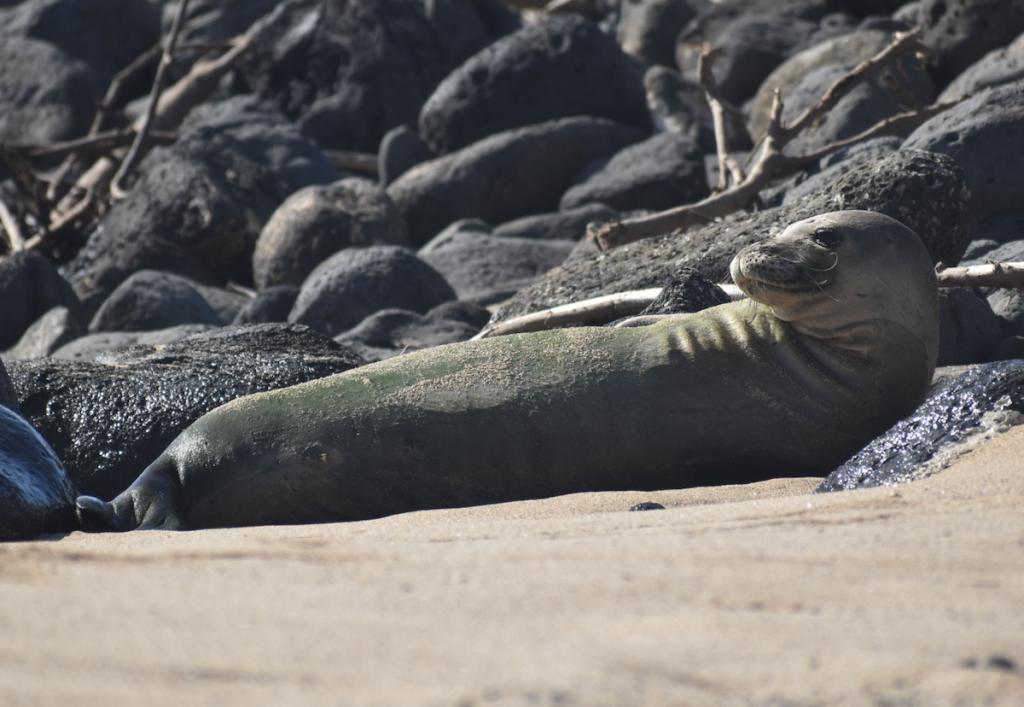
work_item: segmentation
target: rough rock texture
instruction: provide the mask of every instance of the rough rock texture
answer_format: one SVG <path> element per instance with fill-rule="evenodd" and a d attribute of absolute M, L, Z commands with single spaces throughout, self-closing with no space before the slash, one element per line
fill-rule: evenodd
<path fill-rule="evenodd" d="M 6 351 L 0 351 L 0 360 L 11 360 L 49 356 L 55 351 L 66 344 L 86 334 L 86 327 L 77 314 L 65 306 L 56 306 L 48 311 L 29 327 L 16 344 Z"/>
<path fill-rule="evenodd" d="M 418 257 L 439 272 L 452 287 L 459 299 L 488 304 L 504 300 L 533 281 L 540 275 L 561 264 L 573 249 L 574 242 L 570 240 L 544 240 L 492 235 L 485 233 L 454 229 L 446 229 L 417 252 Z"/>
<path fill-rule="evenodd" d="M 0 360 L 0 405 L 20 414 L 17 396 L 5 367 Z"/>
<path fill-rule="evenodd" d="M 923 0 L 919 16 L 923 33 L 922 40 L 932 51 L 929 61 L 933 75 L 939 88 L 943 88 L 964 70 L 991 50 L 1005 46 L 1024 30 L 1024 4 L 1011 0 Z"/>
<path fill-rule="evenodd" d="M 71 361 L 92 361 L 110 352 L 136 345 L 161 346 L 179 341 L 187 337 L 220 329 L 220 325 L 202 324 L 186 324 L 150 332 L 111 332 L 92 334 L 80 337 L 61 347 L 51 354 L 52 358 Z"/>
<path fill-rule="evenodd" d="M 904 139 L 894 136 L 889 136 L 866 141 L 857 144 L 822 159 L 816 169 L 809 169 L 797 176 L 790 185 L 784 190 L 782 203 L 789 203 L 826 188 L 839 178 L 860 165 L 891 153 L 899 149 Z"/>
<path fill-rule="evenodd" d="M 694 139 L 704 154 L 716 152 L 713 118 L 702 87 L 697 83 L 684 78 L 678 72 L 663 66 L 653 66 L 644 74 L 644 84 L 647 94 L 648 107 L 658 130 L 682 134 Z M 726 134 L 730 148 L 735 150 L 750 149 L 752 145 L 743 121 L 732 113 L 726 113 Z"/>
<path fill-rule="evenodd" d="M 232 322 L 233 325 L 238 325 L 277 322 L 285 322 L 298 296 L 300 290 L 299 286 L 289 285 L 271 286 L 260 293 L 240 310 Z"/>
<path fill-rule="evenodd" d="M 789 224 L 817 214 L 844 209 L 874 210 L 899 220 L 920 235 L 935 262 L 957 263 L 971 240 L 973 223 L 973 208 L 962 170 L 947 156 L 931 153 L 902 150 L 854 169 L 824 191 L 793 203 L 680 234 L 655 237 L 554 269 L 515 296 L 495 314 L 494 322 L 603 294 L 662 286 L 683 266 L 692 266 L 713 282 L 729 281 L 728 266 L 735 253 L 746 246 L 780 234 Z"/>
<path fill-rule="evenodd" d="M 491 231 L 492 235 L 551 240 L 581 240 L 586 234 L 587 225 L 592 222 L 602 223 L 621 217 L 618 212 L 601 203 L 591 203 L 581 207 L 557 212 L 523 217 L 498 225 Z"/>
<path fill-rule="evenodd" d="M 575 15 L 562 15 L 543 18 L 500 40 L 467 61 L 444 80 L 423 106 L 419 119 L 419 135 L 438 154 L 450 153 L 494 134 L 572 116 L 589 115 L 647 130 L 650 124 L 641 79 L 641 69 L 591 22 Z"/>
<path fill-rule="evenodd" d="M 813 130 L 805 131 L 785 147 L 785 154 L 796 155 L 810 153 L 828 144 L 858 135 L 885 119 L 906 111 L 904 95 L 911 95 L 922 105 L 929 105 L 934 97 L 934 89 L 926 72 L 918 66 L 917 70 L 903 73 L 898 70 L 889 72 L 884 76 L 863 83 L 845 96 L 817 124 Z M 816 104 L 832 85 L 854 68 L 854 64 L 835 63 L 810 70 L 791 91 L 783 110 L 783 120 L 789 125 L 809 108 Z M 908 136 L 912 130 L 906 129 L 901 135 Z M 893 83 L 897 88 L 890 87 L 889 82 Z"/>
<path fill-rule="evenodd" d="M 1024 78 L 1024 33 L 1005 48 L 993 50 L 959 74 L 943 91 L 938 100 L 943 101 L 952 100 L 973 94 L 985 88 L 1005 84 Z"/>
<path fill-rule="evenodd" d="M 415 125 L 420 107 L 441 80 L 466 59 L 519 26 L 519 19 L 496 0 L 299 0 L 285 7 L 286 18 L 267 33 L 267 38 L 239 68 L 243 86 L 273 101 L 280 111 L 298 123 L 303 133 L 327 148 L 375 152 L 384 133 L 399 125 Z"/>
<path fill-rule="evenodd" d="M 818 489 L 818 493 L 881 486 L 892 486 L 928 477 L 940 471 L 974 446 L 990 437 L 995 433 L 1024 422 L 1024 361 L 1014 360 L 975 367 L 955 380 L 920 406 L 914 414 L 900 422 L 830 474 Z"/>
<path fill-rule="evenodd" d="M 687 136 L 672 132 L 664 132 L 625 148 L 611 157 L 605 165 L 567 190 L 560 200 L 560 210 L 576 209 L 591 203 L 603 203 L 619 211 L 646 210 L 665 210 L 684 203 L 693 203 L 711 194 L 705 176 L 703 155 L 697 142 Z"/>
<path fill-rule="evenodd" d="M 85 64 L 72 58 L 48 43 L 32 39 L 0 36 L 0 117 L 0 141 L 14 143 L 31 143 L 42 144 L 64 140 L 83 135 L 88 131 L 100 93 L 96 82 Z"/>
<path fill-rule="evenodd" d="M 944 288 L 940 293 L 940 333 L 938 366 L 964 365 L 988 362 L 1003 338 L 999 319 L 987 301 L 977 296 L 970 290 L 962 288 Z"/>
<path fill-rule="evenodd" d="M 154 149 L 140 164 L 140 175 L 126 198 L 111 209 L 74 260 L 62 270 L 84 301 L 104 298 L 123 281 L 102 267 L 117 264 L 120 249 L 134 248 L 137 260 L 160 260 L 149 250 L 156 238 L 186 251 L 222 281 L 231 280 L 244 284 L 251 282 L 251 257 L 260 229 L 280 203 L 292 192 L 310 184 L 335 182 L 340 176 L 312 142 L 300 136 L 294 126 L 264 103 L 246 95 L 195 110 L 178 141 L 172 146 Z M 117 268 L 117 274 L 132 274 Z M 168 269 L 158 264 L 149 267 Z"/>
<path fill-rule="evenodd" d="M 284 387 L 351 369 L 364 363 L 360 357 L 302 326 L 270 324 L 229 329 L 192 336 L 164 347 L 140 345 L 125 349 L 90 363 L 45 359 L 13 362 L 7 365 L 25 417 L 36 427 L 57 452 L 80 493 L 111 498 L 131 484 L 140 472 L 188 425 L 210 409 L 244 395 Z"/>
<path fill-rule="evenodd" d="M 154 4 L 145 0 L 26 0 L 0 16 L 0 34 L 33 38 L 51 43 L 70 55 L 87 63 L 101 87 L 106 87 L 113 75 L 160 40 L 160 24 L 159 13 Z"/>
<path fill-rule="evenodd" d="M 485 307 L 476 303 L 458 300 L 453 300 L 441 304 L 429 310 L 425 316 L 429 319 L 452 320 L 466 323 L 478 331 L 486 325 L 491 315 Z"/>
<path fill-rule="evenodd" d="M 650 65 L 675 66 L 675 40 L 689 21 L 709 4 L 708 0 L 639 0 L 621 4 L 621 15 L 617 29 L 617 41 L 626 53 Z"/>
<path fill-rule="evenodd" d="M 380 361 L 409 352 L 446 344 L 469 340 L 480 330 L 462 321 L 426 316 L 412 311 L 397 309 L 384 309 L 372 315 L 352 329 L 333 338 L 337 342 L 351 349 L 370 362 Z"/>
<path fill-rule="evenodd" d="M 974 198 L 979 224 L 989 224 L 1011 213 L 1022 211 L 1021 186 L 1024 182 L 1024 165 L 1018 157 L 1024 153 L 1024 84 L 1016 83 L 998 87 L 967 100 L 921 125 L 904 142 L 903 149 L 926 150 L 945 154 L 953 158 L 963 169 L 966 181 Z"/>
<path fill-rule="evenodd" d="M 317 331 L 334 336 L 355 326 L 369 315 L 386 308 L 407 309 L 423 313 L 444 301 L 456 299 L 455 292 L 439 273 L 406 249 L 396 246 L 371 246 L 340 251 L 320 264 L 305 281 L 289 316 L 288 322 L 304 324 Z"/>
<path fill-rule="evenodd" d="M 791 93 L 808 73 L 825 66 L 834 64 L 855 65 L 878 53 L 891 42 L 893 33 L 875 29 L 868 29 L 833 38 L 794 54 L 768 75 L 758 89 L 750 111 L 749 126 L 753 139 L 759 139 L 767 130 L 775 88 L 779 90 L 783 103 L 788 107 Z M 897 69 L 894 75 L 913 85 L 935 92 L 920 61 L 914 57 L 905 55 L 895 62 Z M 883 76 L 894 72 L 886 71 Z"/>
<path fill-rule="evenodd" d="M 53 533 L 68 531 L 74 528 L 74 509 L 75 489 L 50 446 L 26 420 L 7 407 L 0 405 L 0 508 L 0 540 L 29 539 L 45 532 Z"/>
<path fill-rule="evenodd" d="M 666 283 L 662 291 L 654 301 L 640 313 L 640 316 L 686 313 L 691 313 L 729 302 L 730 298 L 720 287 L 710 281 L 693 268 L 684 267 Z"/>
<path fill-rule="evenodd" d="M 151 270 L 141 270 L 132 275 L 107 298 L 89 323 L 89 333 L 121 331 L 131 332 L 160 330 L 183 324 L 211 324 L 219 326 L 226 323 L 187 279 L 174 274 Z"/>
<path fill-rule="evenodd" d="M 549 122 L 496 134 L 459 151 L 422 164 L 407 172 L 389 186 L 387 191 L 405 217 L 412 243 L 419 248 L 451 223 L 464 218 L 479 218 L 492 223 L 500 223 L 524 216 L 557 210 L 560 198 L 582 168 L 593 159 L 606 157 L 643 138 L 643 132 L 600 118 L 578 117 Z"/>
<path fill-rule="evenodd" d="M 728 25 L 714 40 L 713 46 L 721 52 L 712 70 L 724 97 L 734 104 L 740 104 L 755 94 L 765 78 L 789 56 L 803 47 L 817 27 L 817 23 L 792 17 L 775 16 L 741 16 Z"/>
<path fill-rule="evenodd" d="M 4 308 L 0 321 L 0 351 L 13 346 L 33 323 L 53 307 L 65 306 L 77 316 L 81 316 L 81 306 L 69 283 L 62 278 L 46 258 L 33 251 L 23 251 L 0 257 L 0 302 Z"/>
<path fill-rule="evenodd" d="M 349 246 L 390 245 L 406 245 L 408 241 L 405 221 L 392 200 L 377 184 L 361 178 L 347 178 L 329 185 L 307 187 L 292 194 L 270 217 L 257 240 L 253 257 L 253 278 L 259 291 L 275 285 L 300 285 L 314 268 L 328 257 Z"/>
<path fill-rule="evenodd" d="M 405 125 L 401 125 L 394 128 L 384 135 L 378 153 L 378 166 L 379 178 L 381 186 L 387 186 L 400 176 L 413 167 L 437 156 L 420 138 L 417 131 Z"/>

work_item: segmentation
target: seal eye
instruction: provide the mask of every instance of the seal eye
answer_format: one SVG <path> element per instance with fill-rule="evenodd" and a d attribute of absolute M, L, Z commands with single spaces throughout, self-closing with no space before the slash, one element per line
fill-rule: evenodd
<path fill-rule="evenodd" d="M 833 248 L 837 246 L 842 242 L 843 238 L 839 232 L 832 229 L 825 228 L 815 232 L 812 237 L 813 241 L 818 245 L 825 248 Z"/>

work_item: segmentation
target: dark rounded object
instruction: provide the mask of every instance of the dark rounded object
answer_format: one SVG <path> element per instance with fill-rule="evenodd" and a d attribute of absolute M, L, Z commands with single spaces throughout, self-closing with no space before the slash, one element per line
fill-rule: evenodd
<path fill-rule="evenodd" d="M 15 345 L 28 328 L 49 310 L 57 306 L 65 306 L 77 316 L 81 314 L 81 305 L 70 284 L 62 278 L 46 258 L 34 251 L 21 251 L 0 257 L 0 301 L 3 307 L 3 314 L 0 318 L 0 351 Z"/>
<path fill-rule="evenodd" d="M 381 141 L 378 153 L 378 164 L 379 178 L 381 186 L 387 186 L 411 168 L 437 156 L 419 136 L 416 131 L 405 125 L 400 125 L 387 132 Z"/>
<path fill-rule="evenodd" d="M 269 287 L 252 300 L 239 311 L 231 324 L 236 326 L 251 324 L 279 322 L 285 322 L 298 296 L 300 288 L 294 285 L 281 285 Z"/>
<path fill-rule="evenodd" d="M 634 512 L 656 510 L 665 510 L 664 506 L 655 502 L 643 502 L 632 506 L 629 510 L 630 512 Z"/>
<path fill-rule="evenodd" d="M 584 115 L 604 118 L 646 131 L 650 129 L 650 121 L 639 67 L 593 23 L 577 15 L 558 15 L 545 17 L 494 43 L 465 62 L 441 83 L 423 106 L 419 119 L 419 135 L 437 154 L 445 154 L 497 133 L 552 120 Z"/>
<path fill-rule="evenodd" d="M 349 248 L 337 253 L 317 267 L 305 281 L 289 317 L 289 322 L 302 324 L 333 337 L 355 326 L 368 316 L 382 309 L 397 308 L 422 313 L 445 301 L 456 299 L 455 292 L 439 273 L 406 249 L 396 246 L 373 246 L 365 248 Z"/>
<path fill-rule="evenodd" d="M 76 491 L 54 452 L 39 433 L 22 417 L 7 407 L 0 405 L 0 540 L 29 539 L 44 533 L 64 532 L 74 528 L 74 501 Z"/>
<path fill-rule="evenodd" d="M 174 274 L 151 270 L 143 270 L 134 274 L 118 287 L 101 306 L 90 323 L 88 329 L 90 333 L 117 331 L 153 331 L 184 324 L 204 323 L 219 325 L 224 324 L 220 316 L 187 279 Z"/>

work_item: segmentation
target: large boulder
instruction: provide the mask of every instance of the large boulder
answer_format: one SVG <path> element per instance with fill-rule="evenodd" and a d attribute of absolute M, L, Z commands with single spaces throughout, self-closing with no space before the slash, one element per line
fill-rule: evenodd
<path fill-rule="evenodd" d="M 601 203 L 619 211 L 648 210 L 662 210 L 701 200 L 710 194 L 705 172 L 703 154 L 697 141 L 687 136 L 672 132 L 664 132 L 625 148 L 611 157 L 603 167 L 590 174 L 566 191 L 559 204 L 562 210 L 577 209 L 587 204 Z"/>
<path fill-rule="evenodd" d="M 555 211 L 559 206 L 559 199 L 583 167 L 593 160 L 609 156 L 644 137 L 642 132 L 621 124 L 593 117 L 578 117 L 553 121 L 493 135 L 457 152 L 426 162 L 408 171 L 386 189 L 405 217 L 413 245 L 421 246 L 451 223 L 464 218 L 478 218 L 493 223 L 500 223 L 524 216 Z"/>
<path fill-rule="evenodd" d="M 435 317 L 401 309 L 386 309 L 373 314 L 351 330 L 334 337 L 335 341 L 350 348 L 368 361 L 373 362 L 384 360 L 406 353 L 436 346 L 468 340 L 478 332 L 479 328 L 461 321 Z"/>
<path fill-rule="evenodd" d="M 342 250 L 321 263 L 307 278 L 289 315 L 289 322 L 303 324 L 332 337 L 355 326 L 368 316 L 380 310 L 389 308 L 406 309 L 422 313 L 445 301 L 456 299 L 456 294 L 440 274 L 405 248 L 394 246 L 372 246 Z"/>
<path fill-rule="evenodd" d="M 991 51 L 957 76 L 943 91 L 937 101 L 942 102 L 969 96 L 985 88 L 1007 84 L 1024 78 L 1024 34 L 1021 34 L 1007 47 Z"/>
<path fill-rule="evenodd" d="M 54 452 L 39 433 L 22 417 L 4 405 L 0 405 L 0 541 L 34 538 L 40 534 L 68 531 L 74 528 L 74 502 L 76 491 Z"/>
<path fill-rule="evenodd" d="M 922 40 L 931 50 L 929 64 L 938 87 L 942 89 L 972 64 L 994 49 L 1006 46 L 1024 30 L 1024 3 L 1008 0 L 922 0 L 919 18 L 923 33 Z"/>
<path fill-rule="evenodd" d="M 903 144 L 904 150 L 925 150 L 945 154 L 952 158 L 963 168 L 966 181 L 974 198 L 979 225 L 983 226 L 1003 218 L 1012 213 L 1024 211 L 1021 201 L 1024 167 L 1019 157 L 1024 153 L 1024 83 L 1016 83 L 998 87 L 973 97 L 933 118 L 916 129 Z"/>
<path fill-rule="evenodd" d="M 332 184 L 306 187 L 292 194 L 270 217 L 257 240 L 253 257 L 253 276 L 257 289 L 261 291 L 276 285 L 300 285 L 318 264 L 335 253 L 349 246 L 390 245 L 408 245 L 407 230 L 404 219 L 392 200 L 377 184 L 361 178 L 346 178 Z"/>
<path fill-rule="evenodd" d="M 494 315 L 495 323 L 527 313 L 616 292 L 664 286 L 684 266 L 692 267 L 714 282 L 729 282 L 729 263 L 741 248 L 779 235 L 789 224 L 815 215 L 844 209 L 873 210 L 897 219 L 919 235 L 935 262 L 958 263 L 972 238 L 974 218 L 970 192 L 965 183 L 963 171 L 953 160 L 941 154 L 902 150 L 855 168 L 824 190 L 797 201 L 682 233 L 653 237 L 556 268 L 516 295 Z"/>
<path fill-rule="evenodd" d="M 335 182 L 340 176 L 314 143 L 300 136 L 294 126 L 268 105 L 252 97 L 242 96 L 199 109 L 183 128 L 185 132 L 173 146 L 154 149 L 140 164 L 140 175 L 125 199 L 114 205 L 73 261 L 62 269 L 83 300 L 101 301 L 132 272 L 121 268 L 117 252 L 127 248 L 136 252 L 135 262 L 146 262 L 146 268 L 173 269 L 153 262 L 156 248 L 167 249 L 157 242 L 171 244 L 170 251 L 182 250 L 211 272 L 219 281 L 252 282 L 252 253 L 262 226 L 285 198 L 298 189 L 311 184 Z M 175 254 L 178 261 L 186 260 L 180 252 Z M 103 265 L 117 272 L 104 272 Z"/>
<path fill-rule="evenodd" d="M 660 65 L 670 67 L 675 65 L 675 42 L 678 35 L 693 17 L 710 4 L 709 0 L 639 0 L 620 3 L 621 13 L 617 28 L 617 41 L 626 53 L 649 65 Z"/>
<path fill-rule="evenodd" d="M 269 28 L 259 46 L 238 66 L 239 89 L 248 89 L 272 101 L 285 116 L 298 122 L 303 134 L 312 138 L 326 148 L 375 152 L 384 133 L 398 125 L 415 125 L 420 108 L 439 82 L 462 62 L 498 38 L 520 27 L 518 17 L 496 0 L 297 0 L 282 7 L 283 17 Z"/>
<path fill-rule="evenodd" d="M 213 408 L 244 395 L 285 387 L 351 369 L 365 362 L 357 355 L 304 327 L 274 324 L 226 329 L 193 336 L 162 347 L 139 345 L 110 354 L 94 362 L 76 362 L 54 359 L 35 359 L 9 363 L 8 368 L 24 415 L 56 450 L 80 493 L 109 499 L 127 488 L 185 427 Z"/>
<path fill-rule="evenodd" d="M 183 324 L 204 324 L 223 325 L 225 321 L 200 293 L 192 282 L 175 274 L 152 270 L 140 270 L 133 274 L 106 299 L 92 319 L 88 328 L 90 333 L 122 331 L 132 332 L 160 330 Z"/>
<path fill-rule="evenodd" d="M 84 135 L 89 129 L 100 93 L 97 83 L 86 65 L 46 42 L 25 38 L 0 36 L 0 142 L 46 144 Z"/>
<path fill-rule="evenodd" d="M 496 42 L 468 60 L 441 83 L 423 106 L 419 119 L 419 135 L 437 154 L 447 154 L 497 133 L 558 119 L 584 115 L 600 117 L 647 131 L 649 127 L 641 69 L 592 23 L 576 15 L 558 15 L 544 18 Z"/>

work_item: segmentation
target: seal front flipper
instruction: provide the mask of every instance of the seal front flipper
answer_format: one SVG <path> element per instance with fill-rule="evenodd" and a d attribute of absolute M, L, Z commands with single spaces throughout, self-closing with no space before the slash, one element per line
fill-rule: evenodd
<path fill-rule="evenodd" d="M 91 496 L 80 496 L 76 501 L 76 513 L 84 531 L 125 531 L 139 529 L 179 530 L 185 527 L 178 512 L 180 489 L 176 469 L 173 464 L 166 456 L 162 455 L 140 475 L 130 487 L 109 503 Z"/>

